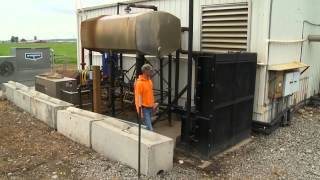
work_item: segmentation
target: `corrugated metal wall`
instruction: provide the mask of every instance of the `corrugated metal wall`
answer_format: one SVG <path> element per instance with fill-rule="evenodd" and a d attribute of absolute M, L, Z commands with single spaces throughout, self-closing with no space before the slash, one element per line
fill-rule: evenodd
<path fill-rule="evenodd" d="M 282 40 L 286 41 L 291 40 L 301 40 L 304 33 L 304 37 L 311 33 L 320 34 L 320 28 L 306 23 L 303 31 L 303 21 L 307 20 L 316 23 L 320 23 L 320 12 L 317 7 L 320 7 L 320 1 L 316 0 L 305 1 L 301 0 L 273 0 L 271 23 L 271 40 Z M 269 64 L 276 64 L 289 63 L 295 61 L 301 61 L 311 66 L 302 76 L 300 82 L 300 91 L 290 97 L 289 101 L 294 104 L 309 97 L 314 94 L 319 92 L 320 72 L 320 48 L 319 43 L 299 42 L 294 43 L 271 43 L 269 51 Z M 258 58 L 263 65 L 258 67 L 257 75 L 256 98 L 255 105 L 256 119 L 264 119 L 261 121 L 267 121 L 270 117 L 272 104 L 265 93 L 265 89 L 268 89 L 268 76 L 266 79 L 266 73 L 267 57 L 267 44 L 268 16 L 266 17 L 257 11 L 257 7 L 253 7 L 254 10 L 252 18 L 252 23 L 251 50 L 258 52 Z M 265 7 L 264 13 L 268 15 L 269 11 L 270 0 L 264 2 L 262 1 L 253 0 L 252 6 L 256 6 Z M 265 23 L 255 23 L 260 17 L 260 21 L 264 19 Z M 252 34 L 262 33 L 260 37 Z M 257 26 L 261 24 L 261 28 Z"/>
<path fill-rule="evenodd" d="M 320 24 L 320 13 L 319 9 L 320 5 L 320 0 L 311 0 L 307 1 L 299 0 L 284 0 L 280 1 L 275 1 L 272 18 L 271 35 L 271 39 L 276 39 L 295 40 L 302 39 L 302 33 L 305 39 L 309 34 L 320 34 L 320 26 L 316 26 L 305 23 L 304 25 L 303 21 L 308 21 Z M 308 96 L 318 93 L 319 89 L 320 67 L 320 54 L 319 43 L 303 42 L 305 43 L 292 43 L 286 44 L 272 43 L 270 47 L 270 64 L 275 64 L 286 63 L 294 61 L 299 61 L 301 58 L 301 61 L 311 66 L 309 70 L 305 72 L 304 77 L 309 77 L 309 91 Z M 284 7 L 287 10 L 283 11 Z M 302 45 L 302 51 L 300 50 Z"/>

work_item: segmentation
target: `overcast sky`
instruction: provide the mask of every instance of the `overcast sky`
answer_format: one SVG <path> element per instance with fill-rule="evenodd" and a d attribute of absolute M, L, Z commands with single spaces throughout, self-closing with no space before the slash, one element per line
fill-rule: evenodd
<path fill-rule="evenodd" d="M 76 16 L 75 12 L 76 6 L 89 6 L 96 5 L 105 3 L 111 0 L 44 0 L 0 0 L 0 15 L 1 19 L 0 30 L 0 40 L 9 40 L 11 36 L 18 36 L 19 38 L 32 39 L 36 36 L 40 39 L 71 38 L 77 38 L 76 20 Z"/>

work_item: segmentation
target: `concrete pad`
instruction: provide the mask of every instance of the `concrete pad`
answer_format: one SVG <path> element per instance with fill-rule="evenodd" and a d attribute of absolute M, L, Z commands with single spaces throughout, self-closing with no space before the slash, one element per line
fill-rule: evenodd
<path fill-rule="evenodd" d="M 57 131 L 62 134 L 76 142 L 77 142 L 84 145 L 88 147 L 91 147 L 91 127 L 93 122 L 96 121 L 103 120 L 104 116 L 103 115 L 80 109 L 72 107 L 70 107 L 65 110 L 58 110 L 57 119 Z"/>
<path fill-rule="evenodd" d="M 112 160 L 118 161 L 131 167 L 137 169 L 138 167 L 138 127 L 129 125 L 114 118 L 107 118 L 102 121 L 93 122 L 92 127 L 92 148 L 98 152 L 104 155 Z M 174 142 L 173 139 L 169 138 L 148 130 L 142 129 L 141 148 L 141 172 L 148 176 L 153 176 L 162 170 L 165 171 L 172 169 L 173 165 Z"/>
<path fill-rule="evenodd" d="M 157 122 L 154 126 L 154 131 L 158 133 L 171 138 L 175 140 L 176 143 L 178 137 L 180 137 L 181 133 L 181 121 L 173 120 L 172 121 L 172 126 L 170 126 L 168 121 L 166 120 L 165 120 Z"/>
<path fill-rule="evenodd" d="M 56 129 L 57 127 L 57 114 L 58 110 L 62 110 L 72 106 L 72 104 L 50 97 L 42 93 L 38 92 L 33 92 L 33 98 L 31 98 L 31 114 L 35 116 L 38 119 L 44 122 L 50 126 L 52 128 Z"/>

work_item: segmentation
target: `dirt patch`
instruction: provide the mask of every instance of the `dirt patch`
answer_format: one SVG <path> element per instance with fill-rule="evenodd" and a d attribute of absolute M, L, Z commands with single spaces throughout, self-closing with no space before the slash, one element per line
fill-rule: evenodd
<path fill-rule="evenodd" d="M 27 113 L 21 111 L 6 101 L 0 101 L 0 154 L 0 179 L 5 178 L 12 178 L 16 177 L 24 179 L 57 179 L 71 179 L 88 178 L 81 169 L 86 167 L 86 161 L 92 159 L 100 159 L 103 161 L 105 159 L 89 149 L 71 141 L 55 131 L 51 129 L 45 124 L 37 120 Z M 107 167 L 111 165 L 106 165 Z"/>

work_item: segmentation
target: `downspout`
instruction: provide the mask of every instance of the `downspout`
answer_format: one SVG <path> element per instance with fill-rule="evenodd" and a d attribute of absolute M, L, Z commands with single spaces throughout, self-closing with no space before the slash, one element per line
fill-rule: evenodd
<path fill-rule="evenodd" d="M 184 128 L 186 132 L 185 133 L 184 142 L 189 142 L 190 137 L 191 125 L 191 102 L 192 84 L 192 67 L 193 61 L 192 63 L 193 55 L 193 7 L 193 0 L 189 0 L 189 27 L 188 46 L 188 67 L 187 86 L 187 101 L 186 108 L 187 112 L 186 123 L 186 128 Z"/>
<path fill-rule="evenodd" d="M 268 75 L 269 68 L 268 68 L 270 56 L 270 40 L 269 42 L 271 35 L 271 26 L 273 6 L 273 0 L 270 0 L 269 16 L 268 25 L 268 36 L 267 40 L 266 59 L 267 63 L 266 61 L 266 70 L 264 92 L 263 100 L 264 104 L 263 102 L 264 107 L 266 107 L 266 96 L 267 90 L 266 90 L 267 85 Z"/>

